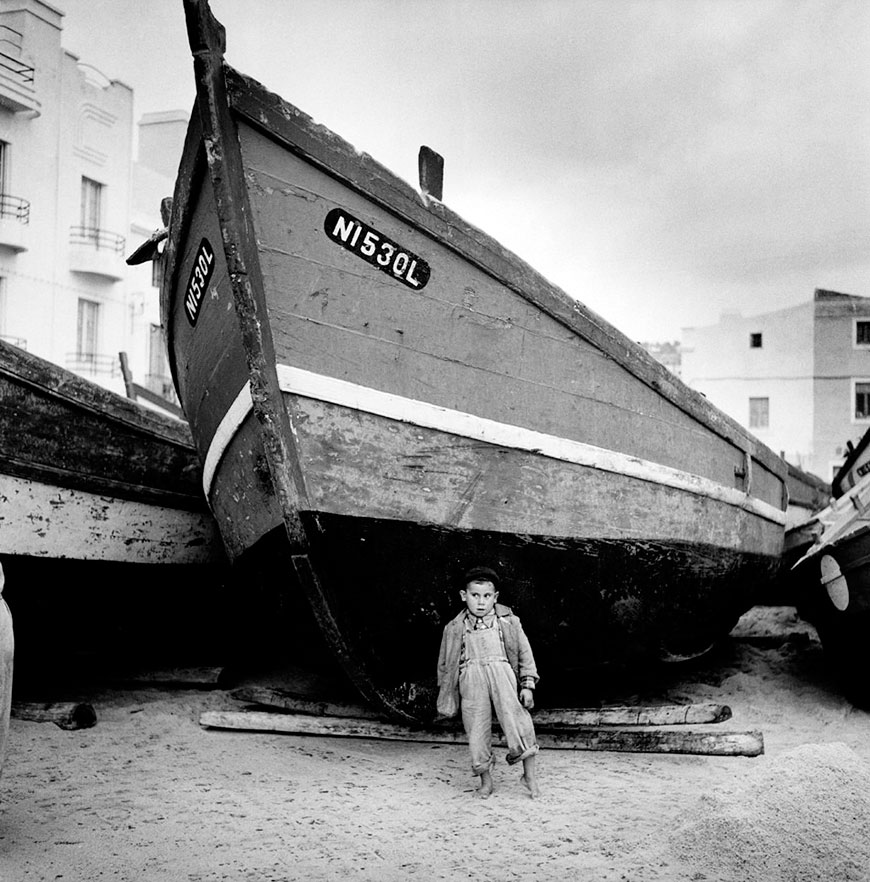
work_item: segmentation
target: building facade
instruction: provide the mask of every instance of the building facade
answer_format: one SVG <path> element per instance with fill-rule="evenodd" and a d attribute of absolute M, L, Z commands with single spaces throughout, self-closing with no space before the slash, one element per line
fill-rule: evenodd
<path fill-rule="evenodd" d="M 133 250 L 150 237 L 161 224 L 160 211 L 161 202 L 167 197 L 172 197 L 174 183 L 186 133 L 189 114 L 181 111 L 168 111 L 161 113 L 145 114 L 138 123 L 138 159 L 133 165 L 129 251 Z M 156 394 L 172 401 L 176 400 L 167 360 L 165 341 L 159 311 L 160 264 L 150 262 L 129 267 L 126 281 L 131 313 L 131 338 L 129 342 L 129 360 L 136 382 Z"/>
<path fill-rule="evenodd" d="M 162 390 L 167 379 L 151 265 L 129 268 L 124 258 L 160 225 L 160 197 L 145 205 L 152 194 L 170 195 L 175 172 L 164 172 L 180 156 L 180 142 L 171 161 L 151 159 L 150 167 L 134 161 L 133 92 L 127 85 L 107 77 L 61 47 L 63 13 L 43 0 L 0 0 L 0 337 L 122 394 L 125 390 L 119 354 L 125 352 L 135 381 Z M 164 140 L 146 133 L 146 152 Z"/>
<path fill-rule="evenodd" d="M 870 427 L 870 298 L 817 289 L 811 302 L 750 318 L 727 312 L 715 326 L 684 329 L 682 351 L 683 380 L 755 434 L 758 438 L 794 465 L 829 482 L 844 458 L 847 442 L 856 443 Z"/>

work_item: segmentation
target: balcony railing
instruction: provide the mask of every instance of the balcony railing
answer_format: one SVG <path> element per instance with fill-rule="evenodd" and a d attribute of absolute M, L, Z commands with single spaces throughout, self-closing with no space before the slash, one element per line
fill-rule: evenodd
<path fill-rule="evenodd" d="M 26 251 L 29 246 L 29 228 L 30 204 L 28 200 L 0 192 L 0 246 L 16 252 Z"/>
<path fill-rule="evenodd" d="M 0 218 L 6 218 L 13 219 L 25 224 L 29 223 L 30 209 L 30 202 L 22 198 L 3 193 L 0 193 Z"/>
<path fill-rule="evenodd" d="M 82 226 L 71 227 L 70 234 L 70 241 L 72 245 L 91 247 L 100 250 L 105 250 L 120 254 L 124 252 L 125 238 L 118 234 L 101 229 Z"/>
<path fill-rule="evenodd" d="M 92 353 L 75 352 L 66 354 L 65 364 L 68 369 L 81 374 L 94 375 L 108 375 L 112 377 L 120 376 L 120 366 L 117 358 L 107 355 Z"/>
<path fill-rule="evenodd" d="M 23 34 L 7 25 L 0 25 L 0 107 L 16 113 L 25 112 L 35 117 L 40 115 L 40 105 L 35 86 L 35 68 L 30 64 L 22 60 Z"/>
<path fill-rule="evenodd" d="M 0 52 L 0 67 L 11 74 L 14 78 L 25 84 L 30 84 L 34 82 L 35 68 L 25 64 L 17 59 L 5 53 Z"/>

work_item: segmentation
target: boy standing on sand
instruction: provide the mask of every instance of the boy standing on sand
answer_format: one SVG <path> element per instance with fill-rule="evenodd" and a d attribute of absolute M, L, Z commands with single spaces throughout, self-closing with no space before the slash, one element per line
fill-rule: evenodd
<path fill-rule="evenodd" d="M 508 607 L 497 603 L 499 575 L 491 568 L 478 566 L 465 573 L 460 596 L 467 608 L 445 626 L 439 656 L 437 709 L 440 715 L 452 717 L 460 710 L 470 749 L 473 774 L 480 776 L 479 796 L 486 798 L 492 793 L 492 710 L 493 706 L 508 745 L 508 764 L 523 762 L 524 773 L 521 779 L 535 799 L 539 794 L 534 761 L 538 750 L 530 709 L 534 706 L 533 690 L 539 678 L 530 645 L 519 620 Z"/>

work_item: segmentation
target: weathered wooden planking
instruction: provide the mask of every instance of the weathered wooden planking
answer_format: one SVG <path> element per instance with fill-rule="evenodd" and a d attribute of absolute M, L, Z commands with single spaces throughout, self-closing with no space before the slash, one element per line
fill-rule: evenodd
<path fill-rule="evenodd" d="M 294 406 L 299 444 L 306 473 L 309 498 L 315 510 L 366 517 L 399 519 L 445 526 L 559 537 L 608 538 L 695 542 L 777 556 L 781 547 L 783 524 L 748 515 L 740 524 L 733 508 L 747 502 L 740 494 L 719 499 L 719 486 L 709 488 L 710 496 L 692 492 L 701 483 L 690 476 L 670 475 L 652 464 L 636 477 L 603 469 L 603 461 L 590 467 L 503 446 L 482 444 L 474 440 L 301 397 Z M 682 489 L 664 482 L 683 480 Z"/>
<path fill-rule="evenodd" d="M 334 178 L 375 204 L 387 207 L 394 216 L 443 242 L 472 265 L 478 266 L 528 300 L 541 310 L 579 333 L 614 361 L 631 366 L 632 373 L 718 434 L 740 440 L 737 445 L 752 451 L 757 465 L 781 482 L 782 466 L 773 452 L 761 445 L 745 430 L 684 385 L 638 346 L 580 303 L 548 283 L 527 265 L 481 231 L 468 224 L 440 203 L 422 199 L 418 193 L 370 157 L 360 153 L 329 130 L 315 124 L 304 114 L 244 75 L 227 68 L 228 90 L 235 113 L 252 121 L 256 127 L 269 129 L 272 138 L 283 142 L 297 154 L 311 156 L 315 163 L 329 167 Z"/>
<path fill-rule="evenodd" d="M 190 448 L 192 444 L 190 430 L 184 422 L 139 405 L 55 364 L 10 344 L 0 341 L 0 377 L 4 377 L 8 382 L 26 385 L 39 394 L 54 398 L 61 403 L 102 415 L 110 411 L 116 421 L 125 423 L 132 429 L 166 440 L 172 440 L 181 447 Z"/>
<path fill-rule="evenodd" d="M 202 511 L 206 510 L 200 486 L 201 472 L 186 423 L 157 413 L 113 393 L 44 360 L 0 342 L 0 456 L 3 473 L 96 493 L 103 493 Z"/>
<path fill-rule="evenodd" d="M 698 732 L 662 730 L 573 729 L 569 732 L 541 732 L 537 739 L 542 748 L 656 753 L 698 754 L 728 756 L 757 756 L 763 753 L 763 738 L 760 732 Z M 207 711 L 200 715 L 200 723 L 203 727 L 307 735 L 349 737 L 432 743 L 464 744 L 468 742 L 465 733 L 455 730 L 426 729 L 352 718 L 332 718 L 262 712 Z M 505 747 L 503 738 L 495 738 L 495 743 Z"/>
<path fill-rule="evenodd" d="M 64 559 L 176 564 L 199 564 L 221 561 L 224 552 L 214 521 L 208 513 L 161 506 L 147 502 L 91 493 L 0 474 L 0 494 L 4 502 L 0 516 L 0 553 Z"/>
<path fill-rule="evenodd" d="M 250 192 L 278 361 L 291 358 L 293 364 L 413 397 L 425 397 L 435 403 L 525 425 L 668 464 L 679 464 L 734 487 L 734 466 L 743 467 L 744 449 L 698 425 L 696 420 L 583 337 L 431 237 L 376 206 L 315 167 L 245 126 L 240 137 L 252 184 Z M 368 273 L 356 257 L 343 251 L 323 233 L 324 217 L 338 204 L 414 252 L 425 254 L 434 271 L 425 289 L 413 291 L 382 273 Z M 655 422 L 655 431 L 638 431 L 636 426 Z"/>

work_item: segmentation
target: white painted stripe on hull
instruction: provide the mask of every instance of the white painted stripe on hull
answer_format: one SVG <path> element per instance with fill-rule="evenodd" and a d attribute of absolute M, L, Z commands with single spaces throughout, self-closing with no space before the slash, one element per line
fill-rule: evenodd
<path fill-rule="evenodd" d="M 502 447 L 524 451 L 573 464 L 613 473 L 707 497 L 745 510 L 774 523 L 785 525 L 786 512 L 734 488 L 729 488 L 706 478 L 596 446 L 535 431 L 385 392 L 279 363 L 277 367 L 279 386 L 283 392 L 322 401 L 378 416 Z M 246 384 L 235 399 L 222 420 L 211 442 L 204 467 L 203 484 L 205 495 L 209 499 L 214 476 L 224 452 L 252 409 L 250 386 Z"/>
<path fill-rule="evenodd" d="M 0 553 L 35 557 L 144 563 L 193 564 L 212 562 L 220 559 L 220 542 L 214 522 L 209 515 L 66 488 L 8 475 L 0 475 L 0 497 L 4 501 L 0 513 Z"/>

